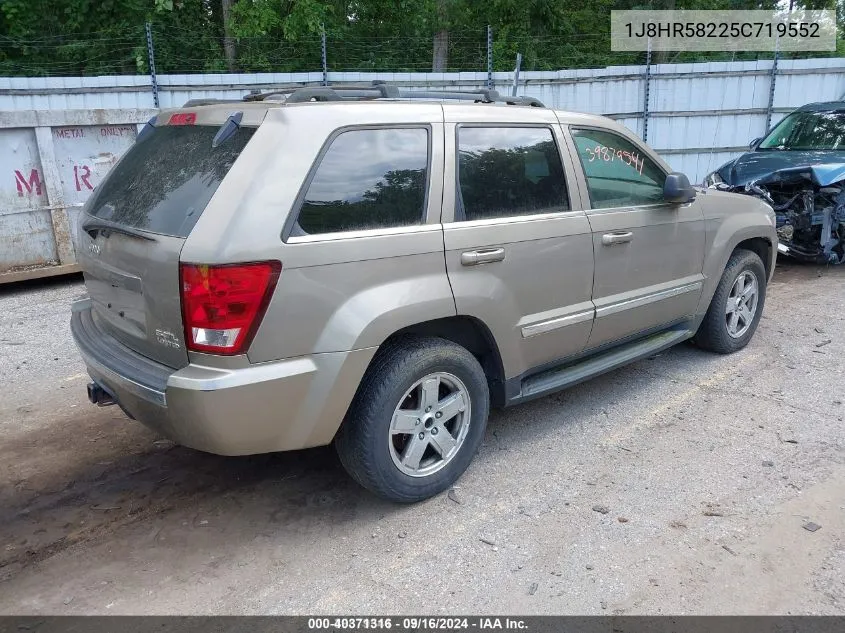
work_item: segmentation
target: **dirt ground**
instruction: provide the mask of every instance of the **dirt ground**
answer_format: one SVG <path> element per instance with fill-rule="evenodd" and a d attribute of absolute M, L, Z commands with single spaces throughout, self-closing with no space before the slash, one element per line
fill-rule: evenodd
<path fill-rule="evenodd" d="M 481 452 L 454 492 L 414 506 L 395 506 L 374 498 L 347 479 L 331 448 L 245 458 L 216 457 L 173 446 L 111 407 L 98 409 L 86 402 L 84 369 L 75 352 L 68 328 L 70 300 L 85 290 L 78 278 L 0 288 L 0 613 L 10 614 L 497 613 L 532 614 L 843 614 L 845 604 L 845 269 L 791 265 L 778 267 L 759 330 L 748 349 L 731 356 L 715 356 L 685 345 L 543 400 L 493 413 Z M 814 532 L 804 528 L 809 521 L 822 527 Z"/>

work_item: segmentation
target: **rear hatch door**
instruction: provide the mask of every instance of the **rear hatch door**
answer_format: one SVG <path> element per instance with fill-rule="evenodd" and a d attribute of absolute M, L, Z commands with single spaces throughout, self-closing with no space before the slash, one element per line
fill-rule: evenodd
<path fill-rule="evenodd" d="M 230 126 L 222 141 L 213 142 L 222 125 L 194 125 L 196 116 L 183 116 L 177 119 L 179 125 L 149 125 L 140 133 L 137 141 L 112 170 L 90 198 L 81 217 L 77 254 L 92 302 L 93 318 L 101 329 L 140 354 L 175 369 L 188 364 L 182 321 L 179 283 L 179 258 L 183 244 L 220 184 L 254 133 L 255 128 Z"/>

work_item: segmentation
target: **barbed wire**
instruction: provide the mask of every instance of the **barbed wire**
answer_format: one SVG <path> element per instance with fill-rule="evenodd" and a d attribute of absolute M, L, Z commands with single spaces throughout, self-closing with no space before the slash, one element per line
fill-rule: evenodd
<path fill-rule="evenodd" d="M 227 72 L 319 72 L 323 69 L 321 36 L 311 36 L 290 40 L 274 35 L 259 35 L 233 38 L 235 58 L 227 58 L 222 35 L 207 29 L 192 29 L 177 25 L 152 24 L 151 31 L 157 72 L 179 74 Z M 29 38 L 0 35 L 0 76 L 52 76 L 145 74 L 150 69 L 145 29 L 143 25 L 80 33 L 61 33 Z M 494 32 L 492 54 L 494 72 L 513 71 L 517 51 L 522 54 L 522 71 L 549 70 L 645 64 L 645 53 L 623 53 L 610 51 L 609 33 L 543 34 Z M 326 70 L 330 72 L 431 72 L 434 64 L 433 37 L 419 34 L 404 35 L 396 34 L 377 35 L 348 32 L 326 33 Z M 445 71 L 487 71 L 487 30 L 473 29 L 450 32 L 446 44 Z M 773 59 L 773 52 L 696 52 L 672 53 L 661 56 L 660 63 Z M 785 59 L 827 56 L 832 54 L 780 54 Z"/>

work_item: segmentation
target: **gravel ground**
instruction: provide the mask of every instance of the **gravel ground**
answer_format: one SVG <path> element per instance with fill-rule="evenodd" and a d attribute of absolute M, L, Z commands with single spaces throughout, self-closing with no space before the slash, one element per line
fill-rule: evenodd
<path fill-rule="evenodd" d="M 69 335 L 69 301 L 84 290 L 78 278 L 0 288 L 0 582 L 0 613 L 76 614 L 487 613 L 542 614 L 842 614 L 845 609 L 845 444 L 844 435 L 845 269 L 782 265 L 776 273 L 760 328 L 748 348 L 733 356 L 713 356 L 686 345 L 530 404 L 493 413 L 481 452 L 455 491 L 410 507 L 382 503 L 349 481 L 330 448 L 245 458 L 222 458 L 176 447 L 111 408 L 92 408 L 85 397 L 86 377 Z M 822 526 L 814 533 L 802 527 L 810 521 Z"/>

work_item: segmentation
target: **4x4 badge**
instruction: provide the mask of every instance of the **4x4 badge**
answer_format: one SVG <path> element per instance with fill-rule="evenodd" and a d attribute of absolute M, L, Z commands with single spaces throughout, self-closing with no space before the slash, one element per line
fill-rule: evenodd
<path fill-rule="evenodd" d="M 90 242 L 88 246 L 88 249 L 91 254 L 96 256 L 100 255 L 101 251 L 101 245 L 98 244 L 94 242 Z"/>

